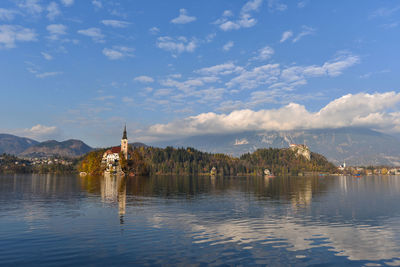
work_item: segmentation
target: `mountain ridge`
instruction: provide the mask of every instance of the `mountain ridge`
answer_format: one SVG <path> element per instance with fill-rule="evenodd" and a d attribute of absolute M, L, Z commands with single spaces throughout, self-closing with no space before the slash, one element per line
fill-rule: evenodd
<path fill-rule="evenodd" d="M 291 143 L 307 145 L 311 150 L 323 155 L 330 161 L 338 165 L 339 164 L 345 162 L 352 165 L 400 165 L 400 140 L 390 135 L 366 128 L 346 127 L 344 128 L 304 130 L 282 131 L 249 131 L 237 133 L 223 134 L 211 134 L 189 137 L 163 142 L 154 142 L 152 145 L 163 147 L 169 145 L 177 147 L 184 147 L 191 146 L 200 150 L 212 153 L 225 153 L 234 156 L 239 156 L 246 153 L 255 151 L 260 148 L 282 148 L 289 147 Z"/>
<path fill-rule="evenodd" d="M 0 153 L 3 153 L 25 157 L 42 157 L 51 156 L 74 157 L 78 157 L 87 153 L 93 149 L 82 141 L 77 139 L 69 139 L 61 142 L 54 140 L 48 140 L 43 142 L 39 142 L 35 140 L 29 138 L 23 137 L 7 134 L 0 134 Z"/>
<path fill-rule="evenodd" d="M 31 146 L 38 144 L 39 142 L 35 140 L 29 138 L 16 136 L 11 134 L 8 134 L 0 133 L 0 154 L 4 154 L 3 153 L 16 155 L 23 152 L 24 151 Z"/>

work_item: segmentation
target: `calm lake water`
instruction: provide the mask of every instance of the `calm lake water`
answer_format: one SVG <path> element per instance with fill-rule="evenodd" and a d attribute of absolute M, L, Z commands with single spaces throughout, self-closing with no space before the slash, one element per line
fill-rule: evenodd
<path fill-rule="evenodd" d="M 141 265 L 265 265 L 279 266 L 296 265 L 302 266 L 311 265 L 400 266 L 400 177 L 280 177 L 274 178 L 252 177 L 161 177 L 139 178 L 113 178 L 37 175 L 16 175 L 12 176 L 0 176 L 0 265 L 100 265 L 104 266 L 130 264 Z"/>

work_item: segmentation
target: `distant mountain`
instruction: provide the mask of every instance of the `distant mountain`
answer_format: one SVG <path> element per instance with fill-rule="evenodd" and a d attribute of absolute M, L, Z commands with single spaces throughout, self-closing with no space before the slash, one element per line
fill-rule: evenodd
<path fill-rule="evenodd" d="M 17 154 L 21 153 L 30 147 L 39 143 L 39 142 L 28 138 L 15 136 L 14 135 L 6 134 L 0 134 L 0 154 L 6 153 L 9 154 L 17 155 Z"/>
<path fill-rule="evenodd" d="M 145 144 L 140 142 L 135 142 L 133 143 L 129 143 L 129 145 L 130 145 L 134 148 L 142 147 L 146 148 L 149 146 Z"/>
<path fill-rule="evenodd" d="M 42 142 L 30 147 L 18 155 L 28 157 L 56 156 L 71 157 L 77 157 L 83 155 L 92 150 L 92 148 L 87 145 L 83 142 L 79 140 L 73 140 L 73 139 L 60 142 L 53 140 Z"/>
<path fill-rule="evenodd" d="M 215 153 L 225 153 L 237 156 L 248 152 L 252 152 L 260 148 L 281 148 L 288 147 L 291 143 L 302 144 L 306 144 L 310 150 L 323 155 L 333 163 L 338 164 L 344 161 L 348 164 L 355 165 L 400 165 L 400 140 L 392 136 L 368 129 L 362 128 L 340 128 L 338 129 L 302 130 L 288 131 L 263 131 L 218 135 L 206 135 L 190 137 L 172 141 L 154 143 L 151 145 L 163 147 L 170 145 L 176 147 L 185 147 L 190 146 L 200 150 Z"/>

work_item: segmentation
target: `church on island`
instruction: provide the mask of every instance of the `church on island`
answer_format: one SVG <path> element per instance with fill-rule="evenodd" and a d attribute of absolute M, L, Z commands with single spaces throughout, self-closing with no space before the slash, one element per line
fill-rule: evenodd
<path fill-rule="evenodd" d="M 103 154 L 102 161 L 102 165 L 105 165 L 106 169 L 104 174 L 123 174 L 122 169 L 120 163 L 120 156 L 124 157 L 125 160 L 129 159 L 128 158 L 128 140 L 127 136 L 126 125 L 125 126 L 122 137 L 121 142 L 121 146 L 113 147 L 109 149 Z"/>

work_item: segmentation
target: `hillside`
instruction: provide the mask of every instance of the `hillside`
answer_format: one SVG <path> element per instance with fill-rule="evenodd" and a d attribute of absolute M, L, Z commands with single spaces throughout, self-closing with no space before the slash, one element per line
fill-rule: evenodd
<path fill-rule="evenodd" d="M 21 153 L 20 152 L 20 156 L 29 157 L 54 156 L 71 157 L 78 157 L 87 153 L 93 149 L 81 141 L 72 139 L 60 142 L 53 140 L 42 142 L 30 147 Z"/>
<path fill-rule="evenodd" d="M 343 163 L 343 161 L 351 165 L 400 165 L 400 140 L 392 136 L 365 128 L 341 128 L 337 129 L 302 130 L 292 131 L 267 131 L 247 132 L 217 135 L 219 134 L 197 136 L 162 142 L 153 143 L 152 145 L 163 147 L 170 145 L 176 147 L 185 147 L 190 146 L 200 150 L 212 153 L 225 153 L 234 156 L 239 156 L 245 153 L 253 152 L 261 148 L 283 148 L 288 147 L 291 143 L 302 144 L 306 144 L 311 150 L 323 155 L 330 161 L 336 164 Z"/>
<path fill-rule="evenodd" d="M 16 155 L 23 152 L 24 151 L 30 147 L 39 143 L 39 142 L 28 138 L 15 136 L 16 135 L 4 134 L 0 134 L 0 154 L 4 154 L 3 153 Z"/>

